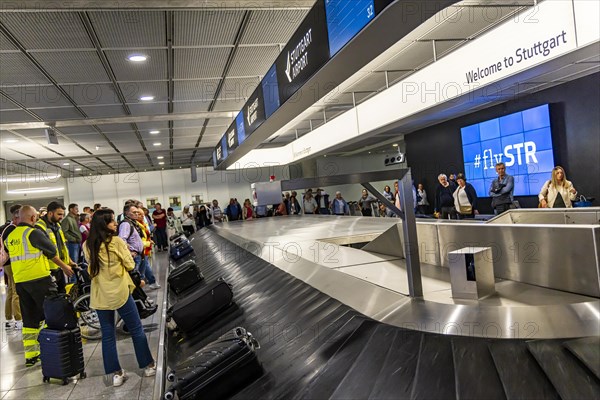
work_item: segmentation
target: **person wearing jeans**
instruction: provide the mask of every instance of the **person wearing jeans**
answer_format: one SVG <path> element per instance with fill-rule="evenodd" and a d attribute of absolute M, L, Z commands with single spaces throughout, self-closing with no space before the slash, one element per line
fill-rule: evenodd
<path fill-rule="evenodd" d="M 94 214 L 91 224 L 90 233 L 84 247 L 84 254 L 89 263 L 90 276 L 92 277 L 90 307 L 96 310 L 101 327 L 102 335 L 102 351 L 105 374 L 113 374 L 113 387 L 121 386 L 128 377 L 119 362 L 116 342 L 115 311 L 121 316 L 130 333 L 139 367 L 144 369 L 143 375 L 148 377 L 156 375 L 156 364 L 151 354 L 137 309 L 131 294 L 135 286 L 129 274 L 134 268 L 135 264 L 125 241 L 117 235 L 117 224 L 114 218 L 114 212 L 109 209 L 101 209 Z"/>

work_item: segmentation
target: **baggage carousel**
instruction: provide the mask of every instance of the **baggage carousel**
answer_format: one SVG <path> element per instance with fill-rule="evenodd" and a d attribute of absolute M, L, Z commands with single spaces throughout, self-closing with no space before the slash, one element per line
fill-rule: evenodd
<path fill-rule="evenodd" d="M 402 293 L 402 264 L 399 258 L 379 255 L 379 269 L 359 257 L 350 247 L 341 246 L 333 264 L 326 267 L 320 265 L 328 256 L 328 252 L 308 261 L 290 256 L 294 250 L 311 247 L 308 238 L 339 238 L 342 226 L 357 228 L 352 241 L 374 239 L 376 230 L 365 228 L 361 234 L 357 226 L 369 225 L 360 218 L 301 218 L 287 217 L 225 224 L 202 230 L 191 237 L 196 261 L 207 281 L 222 278 L 233 286 L 235 304 L 191 335 L 167 334 L 165 338 L 166 362 L 162 377 L 178 363 L 235 326 L 245 327 L 260 341 L 261 347 L 257 352 L 264 369 L 263 375 L 248 386 L 231 389 L 230 397 L 236 399 L 294 398 L 299 399 L 351 398 L 355 399 L 572 398 L 600 398 L 600 348 L 598 299 L 518 282 L 499 280 L 496 285 L 499 294 L 477 306 L 471 302 L 453 301 L 449 295 L 447 271 L 436 265 L 422 265 L 425 298 L 412 300 Z M 517 308 L 551 310 L 543 320 L 529 320 L 529 326 L 513 324 L 513 337 L 489 328 L 479 333 L 475 328 L 491 314 L 487 308 L 504 309 L 516 315 L 515 322 L 521 323 Z M 561 308 L 571 311 L 570 322 L 577 321 L 577 326 L 568 330 L 551 313 Z M 446 321 L 468 322 L 473 329 L 468 333 L 463 329 L 453 329 Z M 363 268 L 369 265 L 378 273 L 377 278 L 365 276 Z M 293 241 L 298 247 L 287 245 L 287 256 L 277 251 Z M 496 327 L 505 328 L 507 320 L 496 320 Z M 478 314 L 463 310 L 477 307 L 484 311 Z M 467 321 L 461 315 L 481 317 Z M 387 228 L 379 226 L 379 234 Z M 424 316 L 431 319 L 422 324 Z"/>

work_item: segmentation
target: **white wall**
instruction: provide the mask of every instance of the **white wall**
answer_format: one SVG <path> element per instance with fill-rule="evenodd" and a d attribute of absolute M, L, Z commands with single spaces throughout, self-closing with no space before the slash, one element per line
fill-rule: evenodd
<path fill-rule="evenodd" d="M 37 199 L 58 198 L 63 197 L 67 205 L 69 201 L 68 184 L 66 179 L 60 178 L 53 179 L 42 179 L 33 182 L 3 183 L 0 184 L 0 223 L 3 223 L 5 218 L 4 201 L 17 201 L 22 204 L 26 204 L 30 203 L 32 199 Z M 43 188 L 65 188 L 61 190 L 49 192 L 21 194 L 9 194 L 8 191 L 19 189 L 26 189 Z"/>

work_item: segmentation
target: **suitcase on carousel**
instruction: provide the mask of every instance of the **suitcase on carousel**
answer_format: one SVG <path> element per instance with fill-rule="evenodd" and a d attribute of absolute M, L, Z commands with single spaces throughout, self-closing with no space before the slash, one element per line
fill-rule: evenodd
<path fill-rule="evenodd" d="M 230 305 L 233 299 L 233 293 L 231 287 L 224 280 L 220 279 L 194 290 L 180 299 L 173 306 L 168 309 L 167 314 L 169 320 L 172 319 L 180 330 L 187 333 L 197 328 L 217 313 Z"/>
<path fill-rule="evenodd" d="M 38 338 L 40 346 L 40 354 L 43 379 L 44 382 L 49 382 L 51 378 L 61 379 L 64 386 L 68 383 L 68 378 L 78 375 L 82 379 L 86 377 L 84 365 L 84 359 L 80 328 L 68 330 L 54 330 L 46 328 L 40 331 Z"/>
<path fill-rule="evenodd" d="M 186 256 L 194 252 L 193 248 L 190 242 L 186 239 L 186 240 L 175 246 L 171 246 L 170 249 L 170 255 L 172 259 L 172 260 L 176 261 L 181 259 Z"/>
<path fill-rule="evenodd" d="M 166 379 L 172 383 L 163 397 L 167 400 L 172 400 L 177 393 L 179 400 L 184 400 L 200 398 L 205 399 L 219 399 L 229 397 L 254 380 L 262 374 L 262 368 L 255 351 L 261 347 L 252 335 L 243 328 L 238 327 L 220 337 L 200 350 L 178 365 L 175 370 L 170 371 Z"/>
<path fill-rule="evenodd" d="M 177 295 L 180 295 L 187 290 L 193 287 L 203 280 L 204 277 L 193 260 L 189 260 L 174 268 L 169 274 L 168 278 L 168 282 L 170 290 Z"/>

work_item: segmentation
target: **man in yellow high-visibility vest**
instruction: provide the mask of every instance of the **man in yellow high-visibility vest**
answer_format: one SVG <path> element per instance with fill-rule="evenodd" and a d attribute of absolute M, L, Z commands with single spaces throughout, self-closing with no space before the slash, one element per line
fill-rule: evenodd
<path fill-rule="evenodd" d="M 61 268 L 67 276 L 72 276 L 73 272 L 70 266 L 64 263 L 59 257 L 55 246 L 45 233 L 34 227 L 37 219 L 37 212 L 33 206 L 25 205 L 19 210 L 19 222 L 17 226 L 9 235 L 5 242 L 6 248 L 10 256 L 13 276 L 20 303 L 23 322 L 22 334 L 25 353 L 26 366 L 33 366 L 39 359 L 39 349 L 38 336 L 42 322 L 45 318 L 43 307 L 44 298 L 52 291 L 57 289 L 50 271 L 49 259 Z"/>
<path fill-rule="evenodd" d="M 39 219 L 35 226 L 45 232 L 53 243 L 61 260 L 72 267 L 76 267 L 78 265 L 70 259 L 69 253 L 67 247 L 67 241 L 61 228 L 60 222 L 65 217 L 65 206 L 53 200 L 47 207 L 47 214 Z M 65 293 L 65 288 L 66 284 L 63 272 L 56 263 L 49 261 L 50 273 L 55 279 L 59 293 Z"/>

